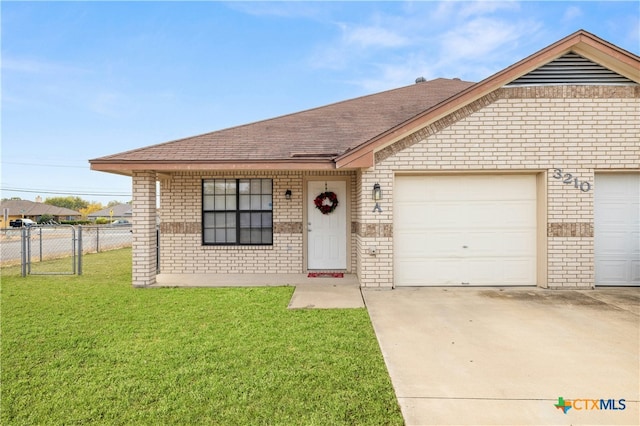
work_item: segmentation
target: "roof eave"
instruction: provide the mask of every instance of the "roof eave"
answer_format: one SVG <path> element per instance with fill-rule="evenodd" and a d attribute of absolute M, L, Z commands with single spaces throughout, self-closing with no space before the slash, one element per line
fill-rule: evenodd
<path fill-rule="evenodd" d="M 335 162 L 331 159 L 312 159 L 306 158 L 300 161 L 292 160 L 236 161 L 155 161 L 133 160 L 90 160 L 90 169 L 99 171 L 131 176 L 134 171 L 150 170 L 167 173 L 189 171 L 269 171 L 292 170 L 332 170 L 336 168 Z"/>

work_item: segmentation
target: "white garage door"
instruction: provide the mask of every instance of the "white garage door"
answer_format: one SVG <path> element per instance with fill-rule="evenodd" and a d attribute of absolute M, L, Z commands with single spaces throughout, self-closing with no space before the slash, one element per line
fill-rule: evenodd
<path fill-rule="evenodd" d="M 397 176 L 394 191 L 394 277 L 396 286 L 488 285 L 536 285 L 536 177 L 527 175 L 461 175 L 457 176 Z"/>
<path fill-rule="evenodd" d="M 595 178 L 594 199 L 595 272 L 595 285 L 610 285 L 615 286 L 640 285 L 640 174 L 597 174 Z"/>

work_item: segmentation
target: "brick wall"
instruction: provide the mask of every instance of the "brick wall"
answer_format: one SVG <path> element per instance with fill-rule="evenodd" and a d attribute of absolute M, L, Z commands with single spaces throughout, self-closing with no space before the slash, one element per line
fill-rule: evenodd
<path fill-rule="evenodd" d="M 368 287 L 390 287 L 393 281 L 392 208 L 394 176 L 396 172 L 422 171 L 435 172 L 466 172 L 527 171 L 546 174 L 547 229 L 538 232 L 546 232 L 548 281 L 549 287 L 590 287 L 594 286 L 593 216 L 594 173 L 599 170 L 640 170 L 640 88 L 632 86 L 620 87 L 536 87 L 500 89 L 377 152 L 375 167 L 362 172 L 362 190 L 357 195 L 362 207 L 358 220 L 357 246 L 358 266 L 361 284 Z M 592 190 L 585 192 L 556 178 L 554 168 L 562 169 L 562 175 L 569 173 L 580 182 L 589 182 Z M 384 189 L 383 213 L 374 213 L 370 190 L 377 181 Z M 367 248 L 377 246 L 376 256 L 369 255 Z"/>
<path fill-rule="evenodd" d="M 161 181 L 161 223 L 160 227 L 161 241 L 161 273 L 186 274 L 298 273 L 303 273 L 307 267 L 303 257 L 304 249 L 303 233 L 307 228 L 303 223 L 304 185 L 305 177 L 314 176 L 350 176 L 350 182 L 346 187 L 351 189 L 352 211 L 354 211 L 354 172 L 304 172 L 283 171 L 281 172 L 260 172 L 237 174 L 206 172 L 182 172 L 172 174 L 170 178 Z M 273 217 L 274 223 L 273 246 L 202 246 L 202 210 L 201 181 L 210 178 L 273 178 Z M 355 271 L 355 234 L 351 234 L 352 262 L 348 271 Z M 286 189 L 292 190 L 292 198 L 288 201 L 284 196 Z"/>

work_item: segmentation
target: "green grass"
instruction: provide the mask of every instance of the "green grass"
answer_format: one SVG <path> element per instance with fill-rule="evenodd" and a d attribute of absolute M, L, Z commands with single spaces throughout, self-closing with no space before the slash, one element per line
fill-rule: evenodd
<path fill-rule="evenodd" d="M 131 287 L 131 251 L 127 249 L 85 256 L 84 276 L 19 276 L 19 268 L 2 268 L 1 308 L 2 354 L 2 386 L 0 423 L 6 425 L 51 424 L 257 425 L 262 424 L 310 425 L 403 424 L 401 416 L 368 315 L 365 309 L 333 310 L 286 310 L 293 287 L 172 289 L 135 289 Z"/>

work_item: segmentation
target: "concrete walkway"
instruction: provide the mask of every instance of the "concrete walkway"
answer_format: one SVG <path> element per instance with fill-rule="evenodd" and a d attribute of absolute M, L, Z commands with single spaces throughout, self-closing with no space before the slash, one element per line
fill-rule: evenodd
<path fill-rule="evenodd" d="M 159 274 L 157 278 L 157 283 L 150 287 L 240 287 L 263 286 L 296 286 L 288 307 L 290 309 L 308 309 L 365 308 L 357 276 L 353 274 L 346 274 L 341 278 L 335 278 L 323 277 L 311 278 L 306 274 L 171 274 Z"/>
<path fill-rule="evenodd" d="M 340 282 L 336 279 L 317 278 L 315 283 L 311 284 L 303 284 L 297 285 L 293 295 L 288 306 L 289 309 L 318 309 L 363 308 L 365 307 L 360 288 L 358 283 Z"/>
<path fill-rule="evenodd" d="M 150 287 L 240 287 L 273 286 L 324 285 L 329 284 L 348 285 L 359 286 L 359 282 L 355 274 L 344 274 L 343 278 L 327 278 L 323 277 L 315 278 L 311 278 L 306 274 L 196 274 L 167 274 L 165 273 L 156 275 L 156 283 Z"/>
<path fill-rule="evenodd" d="M 387 291 L 363 290 L 363 294 L 407 425 L 454 425 L 534 424 L 538 425 L 575 424 L 640 424 L 640 290 L 636 288 L 586 291 L 546 291 L 541 289 L 443 288 L 411 288 Z M 615 408 L 621 408 L 620 399 L 624 399 L 625 410 L 594 410 L 592 404 L 578 399 L 615 400 Z M 554 407 L 560 397 L 576 405 L 566 413 Z"/>

